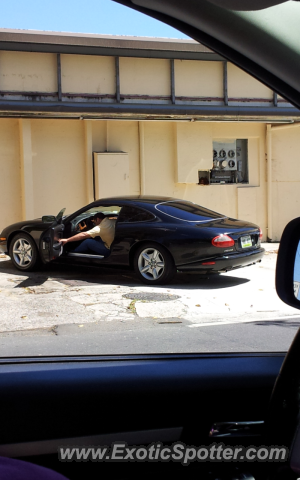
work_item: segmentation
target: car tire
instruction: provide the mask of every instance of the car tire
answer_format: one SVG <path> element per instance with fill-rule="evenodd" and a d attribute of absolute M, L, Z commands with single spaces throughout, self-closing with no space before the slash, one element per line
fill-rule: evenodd
<path fill-rule="evenodd" d="M 152 243 L 145 243 L 138 248 L 135 254 L 134 261 L 134 268 L 136 273 L 140 280 L 144 283 L 153 285 L 158 284 L 164 284 L 170 281 L 174 276 L 176 272 L 176 268 L 172 256 L 166 248 L 158 244 Z"/>
<path fill-rule="evenodd" d="M 39 259 L 38 250 L 36 245 L 34 241 L 31 236 L 25 233 L 20 233 L 14 236 L 10 244 L 9 251 L 9 255 L 14 266 L 18 269 L 24 271 L 30 271 L 34 270 L 38 263 Z"/>

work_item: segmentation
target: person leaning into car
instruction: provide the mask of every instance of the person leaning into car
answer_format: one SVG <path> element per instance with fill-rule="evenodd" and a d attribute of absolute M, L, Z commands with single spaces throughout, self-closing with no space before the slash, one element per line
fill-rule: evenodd
<path fill-rule="evenodd" d="M 115 229 L 116 219 L 108 218 L 102 213 L 100 212 L 94 215 L 93 220 L 95 226 L 91 229 L 87 231 L 79 233 L 69 238 L 65 239 L 60 239 L 60 243 L 63 245 L 70 242 L 78 241 L 83 240 L 79 246 L 74 250 L 74 253 L 87 253 L 106 256 L 110 255 L 110 247 L 114 239 L 115 233 Z"/>

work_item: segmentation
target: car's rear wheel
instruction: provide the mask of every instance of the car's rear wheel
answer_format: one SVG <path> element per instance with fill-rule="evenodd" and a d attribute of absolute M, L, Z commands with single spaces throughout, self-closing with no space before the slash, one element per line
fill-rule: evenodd
<path fill-rule="evenodd" d="M 21 233 L 14 236 L 11 242 L 9 250 L 9 254 L 11 258 L 12 262 L 17 269 L 24 271 L 28 271 L 33 270 L 36 266 L 39 260 L 38 251 L 35 242 L 29 235 Z"/>
<path fill-rule="evenodd" d="M 141 246 L 136 252 L 134 259 L 134 265 L 135 271 L 141 281 L 147 284 L 164 284 L 171 280 L 175 274 L 176 270 L 172 256 L 167 249 L 160 245 L 152 243 L 148 243 Z"/>

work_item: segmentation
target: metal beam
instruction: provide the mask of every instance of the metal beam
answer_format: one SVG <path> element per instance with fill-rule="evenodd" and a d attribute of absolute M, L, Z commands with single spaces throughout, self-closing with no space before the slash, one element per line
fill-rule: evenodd
<path fill-rule="evenodd" d="M 58 94 L 58 100 L 61 101 L 62 101 L 62 97 L 61 80 L 61 58 L 60 54 L 57 54 L 57 76 Z"/>
<path fill-rule="evenodd" d="M 60 102 L 50 101 L 8 101 L 4 99 L 0 101 L 0 111 L 8 116 L 15 112 L 26 113 L 30 114 L 35 113 L 55 113 L 58 115 L 65 113 L 81 116 L 85 114 L 102 115 L 119 115 L 126 114 L 127 116 L 140 115 L 154 115 L 159 116 L 163 115 L 178 116 L 214 116 L 218 115 L 227 116 L 248 116 L 263 117 L 267 116 L 284 117 L 300 117 L 300 110 L 294 107 L 279 107 L 240 106 L 194 105 L 148 104 L 126 103 L 113 103 L 58 101 Z"/>
<path fill-rule="evenodd" d="M 176 103 L 175 88 L 175 70 L 174 59 L 172 59 L 170 60 L 171 74 L 171 100 L 172 104 L 174 104 Z"/>
<path fill-rule="evenodd" d="M 170 58 L 179 59 L 213 61 L 223 61 L 224 59 L 219 55 L 212 52 L 171 51 L 171 50 L 160 51 L 151 49 L 137 49 L 116 47 L 68 45 L 42 44 L 30 43 L 14 42 L 0 41 L 0 50 L 11 51 L 19 51 L 34 52 L 67 54 L 88 55 L 111 56 L 145 58 L 172 59 Z"/>
<path fill-rule="evenodd" d="M 116 102 L 119 103 L 120 103 L 120 71 L 119 60 L 119 56 L 115 57 L 115 65 L 116 83 Z"/>
<path fill-rule="evenodd" d="M 223 63 L 223 87 L 224 105 L 227 106 L 228 104 L 228 74 L 227 65 L 227 61 L 226 61 L 224 62 Z"/>
<path fill-rule="evenodd" d="M 273 103 L 274 107 L 277 107 L 278 105 L 278 96 L 276 92 L 273 92 Z"/>
<path fill-rule="evenodd" d="M 267 125 L 266 134 L 267 158 L 267 224 L 268 222 L 267 231 L 267 242 L 272 242 L 273 234 L 273 230 L 272 226 L 273 222 L 273 209 L 272 186 L 272 129 L 270 124 Z"/>

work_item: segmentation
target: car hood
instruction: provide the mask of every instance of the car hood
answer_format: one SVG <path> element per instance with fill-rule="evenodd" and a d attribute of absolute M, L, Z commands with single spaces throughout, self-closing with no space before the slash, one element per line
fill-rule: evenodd
<path fill-rule="evenodd" d="M 41 218 L 37 218 L 37 219 L 23 221 L 12 224 L 4 228 L 2 231 L 3 234 L 12 230 L 14 231 L 27 229 L 28 227 L 33 228 L 38 228 L 39 230 L 43 230 L 49 227 L 51 224 L 43 222 Z"/>

